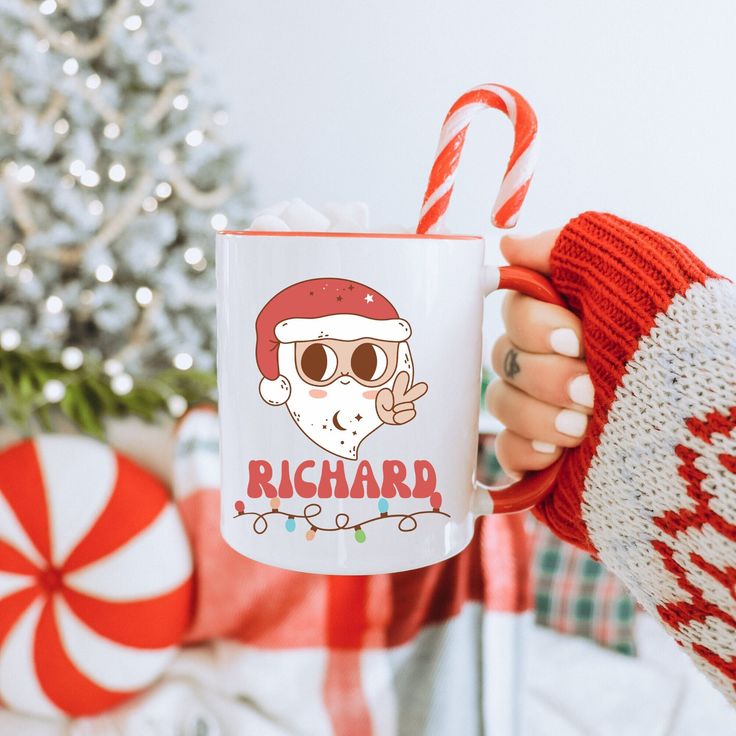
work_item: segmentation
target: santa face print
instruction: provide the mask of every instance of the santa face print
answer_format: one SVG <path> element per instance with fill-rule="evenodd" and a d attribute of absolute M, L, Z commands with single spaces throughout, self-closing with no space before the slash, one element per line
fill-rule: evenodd
<path fill-rule="evenodd" d="M 291 385 L 291 393 L 286 405 L 293 419 L 304 433 L 317 445 L 334 454 L 347 459 L 356 459 L 361 442 L 383 423 L 377 410 L 377 397 L 380 390 L 391 387 L 395 379 L 399 352 L 406 355 L 405 366 L 411 362 L 407 343 L 380 343 L 367 340 L 349 341 L 320 340 L 284 346 L 283 354 L 293 356 L 292 360 L 286 359 L 282 372 Z"/>
<path fill-rule="evenodd" d="M 316 279 L 296 284 L 280 292 L 264 307 L 257 320 L 257 360 L 264 376 L 259 388 L 265 402 L 274 406 L 285 403 L 292 419 L 306 436 L 318 446 L 339 457 L 355 461 L 362 441 L 383 424 L 402 425 L 416 417 L 415 403 L 427 390 L 426 383 L 413 384 L 413 363 L 407 339 L 411 334 L 409 323 L 401 318 L 388 300 L 361 284 L 340 279 Z"/>

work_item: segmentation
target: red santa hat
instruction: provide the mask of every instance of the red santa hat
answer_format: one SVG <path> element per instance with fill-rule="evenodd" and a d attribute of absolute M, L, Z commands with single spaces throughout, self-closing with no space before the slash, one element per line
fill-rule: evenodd
<path fill-rule="evenodd" d="M 411 336 L 411 328 L 407 320 L 400 318 L 395 308 L 383 295 L 359 282 L 335 278 L 318 278 L 296 283 L 279 292 L 263 307 L 256 320 L 256 362 L 263 377 L 259 386 L 260 395 L 268 404 L 279 405 L 288 401 L 291 389 L 288 379 L 279 373 L 278 348 L 280 344 L 321 339 L 354 340 L 365 338 L 402 342 Z"/>

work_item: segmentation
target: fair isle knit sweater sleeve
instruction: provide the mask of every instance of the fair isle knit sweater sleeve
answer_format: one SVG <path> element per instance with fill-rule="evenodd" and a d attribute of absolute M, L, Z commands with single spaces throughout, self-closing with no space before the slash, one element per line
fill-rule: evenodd
<path fill-rule="evenodd" d="M 584 442 L 566 455 L 556 487 L 536 513 L 561 537 L 593 553 L 625 583 L 646 610 L 657 618 L 719 688 L 736 704 L 736 284 L 710 270 L 682 245 L 672 239 L 609 214 L 586 213 L 570 222 L 562 231 L 552 252 L 552 281 L 581 319 L 586 359 L 595 390 L 595 406 Z"/>

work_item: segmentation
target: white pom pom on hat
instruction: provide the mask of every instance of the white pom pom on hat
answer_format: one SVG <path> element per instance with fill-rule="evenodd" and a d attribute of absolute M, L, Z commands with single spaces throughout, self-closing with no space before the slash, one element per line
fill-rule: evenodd
<path fill-rule="evenodd" d="M 259 385 L 259 392 L 263 400 L 267 403 L 274 406 L 282 405 L 288 401 L 291 391 L 291 387 L 287 377 L 280 375 L 275 379 L 262 378 Z"/>

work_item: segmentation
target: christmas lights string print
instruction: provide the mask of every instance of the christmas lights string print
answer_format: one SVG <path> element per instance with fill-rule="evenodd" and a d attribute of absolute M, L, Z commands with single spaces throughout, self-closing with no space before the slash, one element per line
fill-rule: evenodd
<path fill-rule="evenodd" d="M 184 529 L 165 487 L 149 473 L 98 441 L 76 435 L 45 435 L 16 444 L 0 454 L 0 699 L 9 708 L 44 717 L 76 716 L 99 713 L 133 696 L 157 678 L 171 661 L 190 619 L 192 600 L 192 558 Z"/>
<path fill-rule="evenodd" d="M 417 529 L 419 525 L 417 517 L 425 515 L 434 515 L 449 518 L 449 514 L 441 510 L 442 495 L 436 491 L 429 496 L 430 509 L 406 513 L 389 513 L 389 504 L 387 498 L 379 498 L 378 503 L 378 516 L 369 517 L 353 524 L 349 515 L 345 513 L 339 513 L 335 516 L 333 526 L 323 526 L 317 519 L 322 513 L 322 506 L 317 503 L 311 503 L 305 506 L 301 513 L 281 511 L 281 498 L 271 498 L 269 511 L 259 512 L 246 511 L 245 503 L 241 500 L 236 501 L 234 505 L 235 513 L 234 518 L 253 516 L 252 531 L 261 536 L 268 530 L 270 519 L 286 516 L 284 526 L 287 532 L 292 533 L 296 531 L 296 519 L 304 520 L 309 525 L 305 535 L 306 541 L 312 541 L 318 532 L 327 533 L 345 531 L 353 531 L 355 540 L 359 543 L 364 543 L 367 537 L 364 528 L 370 524 L 390 519 L 398 520 L 397 527 L 400 532 L 411 532 Z"/>

